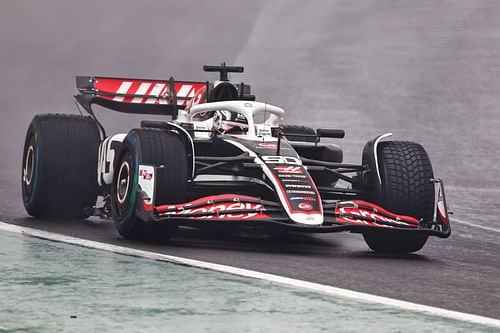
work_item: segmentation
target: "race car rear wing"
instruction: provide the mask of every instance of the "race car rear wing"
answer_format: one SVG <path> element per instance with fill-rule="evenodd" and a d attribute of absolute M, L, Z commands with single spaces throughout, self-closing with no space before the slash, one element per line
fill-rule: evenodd
<path fill-rule="evenodd" d="M 164 80 L 156 80 L 136 79 L 103 77 L 81 76 L 77 76 L 76 81 L 77 87 L 80 93 L 74 97 L 80 105 L 88 112 L 93 115 L 92 104 L 96 104 L 120 112 L 142 114 L 171 115 L 175 120 L 178 110 L 186 107 L 187 103 L 199 93 L 206 94 L 208 82 L 176 81 L 171 77 L 168 81 Z"/>

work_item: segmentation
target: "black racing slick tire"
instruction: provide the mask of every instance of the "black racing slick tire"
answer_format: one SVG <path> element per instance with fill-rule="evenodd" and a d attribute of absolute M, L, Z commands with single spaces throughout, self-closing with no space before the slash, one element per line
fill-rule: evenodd
<path fill-rule="evenodd" d="M 137 205 L 140 198 L 138 184 L 138 168 L 141 164 L 155 167 L 155 177 L 156 189 L 154 199 L 154 206 L 184 202 L 187 194 L 189 171 L 187 150 L 179 134 L 163 129 L 143 128 L 131 130 L 128 134 L 123 143 L 121 151 L 115 165 L 111 193 L 111 203 L 113 219 L 117 230 L 121 236 L 131 239 L 146 239 L 165 240 L 173 236 L 178 227 L 175 221 L 161 222 L 143 220 L 137 213 Z"/>
<path fill-rule="evenodd" d="M 386 209 L 397 214 L 410 216 L 427 221 L 432 220 L 434 209 L 434 194 L 433 171 L 430 159 L 422 146 L 413 142 L 397 141 L 380 142 L 377 152 L 381 181 L 381 196 L 378 203 Z M 365 232 L 363 235 L 366 242 L 371 249 L 377 252 L 392 253 L 409 253 L 419 251 L 427 241 L 428 236 L 411 233 L 392 232 L 388 230 Z"/>
<path fill-rule="evenodd" d="M 98 156 L 98 149 L 100 142 L 100 133 L 97 125 L 92 118 L 76 115 L 51 114 L 35 115 L 28 129 L 25 141 L 22 164 L 22 195 L 25 208 L 29 215 L 40 218 L 82 218 L 87 217 L 84 212 L 84 208 L 94 206 L 98 192 L 98 187 L 96 175 Z"/>

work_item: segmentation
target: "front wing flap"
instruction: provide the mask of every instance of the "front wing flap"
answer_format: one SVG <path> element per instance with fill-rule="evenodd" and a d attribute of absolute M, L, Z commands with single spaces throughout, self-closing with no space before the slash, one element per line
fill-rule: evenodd
<path fill-rule="evenodd" d="M 432 221 L 420 221 L 412 217 L 392 213 L 375 204 L 360 200 L 342 201 L 337 201 L 324 204 L 324 223 L 318 226 L 298 223 L 291 221 L 279 203 L 264 200 L 254 197 L 231 194 L 204 197 L 187 203 L 158 206 L 153 209 L 151 223 L 170 222 L 189 225 L 217 223 L 234 223 L 257 226 L 268 225 L 297 231 L 321 233 L 346 231 L 361 232 L 375 228 L 405 232 L 413 232 L 437 236 L 445 238 L 449 235 L 450 231 L 448 219 L 444 220 L 437 214 L 438 220 Z"/>

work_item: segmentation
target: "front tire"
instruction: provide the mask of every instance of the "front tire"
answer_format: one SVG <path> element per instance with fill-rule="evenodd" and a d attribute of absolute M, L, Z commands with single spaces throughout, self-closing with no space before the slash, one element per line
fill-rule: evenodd
<path fill-rule="evenodd" d="M 28 129 L 24 147 L 22 166 L 22 195 L 25 208 L 29 215 L 41 218 L 80 218 L 85 217 L 84 208 L 92 206 L 96 201 L 98 190 L 96 174 L 100 135 L 97 125 L 92 118 L 77 115 L 45 114 L 35 116 Z"/>
<path fill-rule="evenodd" d="M 390 141 L 380 143 L 377 150 L 381 181 L 381 196 L 376 202 L 386 209 L 397 214 L 412 216 L 425 221 L 432 220 L 434 209 L 434 184 L 431 180 L 433 176 L 433 171 L 430 159 L 422 146 L 414 142 L 398 141 Z M 395 253 L 409 253 L 419 251 L 426 243 L 428 236 L 414 234 L 410 232 L 404 233 L 387 230 L 375 230 L 362 234 L 368 246 L 376 252 Z"/>
<path fill-rule="evenodd" d="M 174 221 L 170 222 L 163 222 L 145 221 L 138 216 L 136 209 L 139 200 L 140 200 L 138 184 L 138 168 L 140 164 L 155 166 L 155 172 L 156 188 L 154 202 L 154 206 L 185 202 L 188 188 L 188 157 L 186 148 L 178 134 L 161 129 L 144 128 L 131 130 L 123 142 L 122 149 L 117 160 L 113 179 L 111 195 L 111 204 L 114 223 L 119 234 L 126 238 L 168 239 L 175 233 L 177 226 Z"/>

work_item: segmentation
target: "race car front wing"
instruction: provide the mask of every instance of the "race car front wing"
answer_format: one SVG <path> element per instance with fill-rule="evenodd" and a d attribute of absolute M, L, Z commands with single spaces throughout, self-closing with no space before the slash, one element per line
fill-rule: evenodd
<path fill-rule="evenodd" d="M 416 233 L 444 238 L 448 237 L 451 231 L 444 190 L 443 183 L 440 179 L 434 181 L 436 188 L 436 192 L 434 215 L 431 221 L 419 220 L 410 216 L 406 216 L 393 213 L 375 204 L 360 200 L 352 200 L 346 201 L 336 200 L 323 202 L 324 220 L 321 225 L 307 225 L 291 221 L 279 203 L 265 200 L 255 197 L 232 194 L 216 195 L 204 197 L 185 203 L 158 206 L 153 208 L 145 208 L 149 212 L 151 223 L 177 223 L 181 225 L 194 225 L 216 223 L 229 223 L 233 224 L 257 226 L 265 225 L 288 229 L 295 231 L 321 233 L 347 231 L 356 232 L 362 232 L 376 228 L 393 232 Z M 303 207 L 307 214 L 307 206 Z"/>

